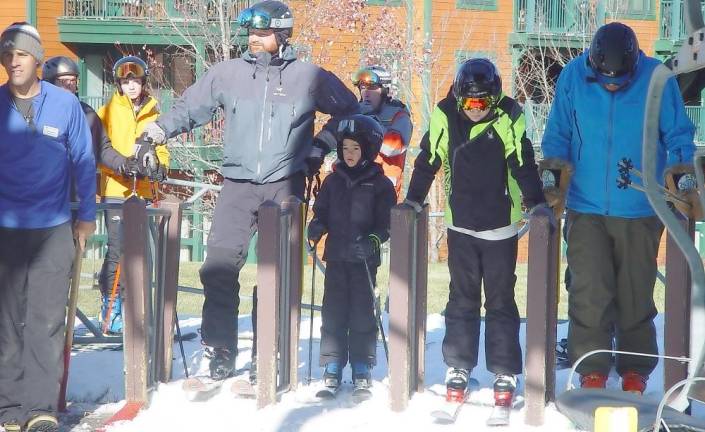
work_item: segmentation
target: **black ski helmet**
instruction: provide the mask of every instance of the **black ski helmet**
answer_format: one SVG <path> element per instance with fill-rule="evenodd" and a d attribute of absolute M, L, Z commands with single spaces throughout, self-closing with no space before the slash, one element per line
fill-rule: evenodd
<path fill-rule="evenodd" d="M 270 29 L 274 30 L 278 45 L 284 45 L 288 39 L 293 36 L 293 15 L 290 8 L 284 3 L 276 0 L 266 0 L 255 4 L 241 12 L 238 17 L 238 21 L 241 26 L 248 29 L 251 28 L 263 30 Z"/>
<path fill-rule="evenodd" d="M 463 98 L 478 98 L 493 97 L 493 104 L 497 102 L 502 89 L 502 84 L 500 75 L 495 65 L 488 58 L 473 58 L 467 60 L 461 64 L 455 77 L 452 88 L 452 92 L 458 103 L 459 110 L 460 109 Z"/>
<path fill-rule="evenodd" d="M 79 68 L 75 61 L 65 56 L 55 56 L 46 60 L 42 68 L 42 79 L 53 84 L 58 77 L 65 76 L 73 76 L 78 77 L 80 74 Z"/>
<path fill-rule="evenodd" d="M 611 78 L 618 77 L 633 73 L 636 67 L 640 53 L 639 48 L 638 41 L 634 32 L 629 26 L 618 22 L 613 22 L 599 27 L 592 40 L 589 51 L 589 63 L 595 72 Z"/>
<path fill-rule="evenodd" d="M 343 140 L 347 138 L 355 140 L 361 147 L 361 161 L 357 166 L 365 166 L 375 159 L 381 147 L 384 135 L 384 129 L 380 123 L 374 117 L 360 114 L 343 117 L 338 121 L 335 133 L 337 144 L 337 154 L 339 160 L 343 161 Z"/>

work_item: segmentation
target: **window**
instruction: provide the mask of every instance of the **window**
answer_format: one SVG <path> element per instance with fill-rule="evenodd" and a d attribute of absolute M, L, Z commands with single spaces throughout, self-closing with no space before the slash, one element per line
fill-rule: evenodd
<path fill-rule="evenodd" d="M 623 19 L 630 19 L 655 20 L 655 9 L 654 0 L 611 0 L 608 4 L 609 7 L 608 12 L 615 12 L 617 17 Z"/>
<path fill-rule="evenodd" d="M 473 9 L 478 10 L 497 11 L 497 4 L 496 0 L 456 0 L 456 8 L 461 9 Z"/>

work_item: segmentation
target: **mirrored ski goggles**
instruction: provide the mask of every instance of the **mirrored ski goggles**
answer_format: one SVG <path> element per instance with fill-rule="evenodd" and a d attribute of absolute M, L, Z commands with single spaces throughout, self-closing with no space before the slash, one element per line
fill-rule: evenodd
<path fill-rule="evenodd" d="M 481 98 L 463 97 L 460 101 L 460 105 L 463 110 L 476 110 L 483 111 L 488 109 L 492 106 L 493 98 L 490 96 Z"/>
<path fill-rule="evenodd" d="M 362 70 L 357 72 L 353 76 L 353 85 L 359 87 L 372 88 L 376 88 L 381 87 L 381 80 L 379 76 L 375 73 L 369 70 Z"/>
<path fill-rule="evenodd" d="M 273 18 L 267 13 L 252 8 L 248 8 L 239 13 L 238 20 L 239 25 L 245 28 L 250 28 L 262 30 L 277 28 L 293 28 L 293 18 Z"/>
<path fill-rule="evenodd" d="M 115 69 L 115 75 L 118 79 L 122 79 L 129 78 L 130 76 L 138 78 L 144 77 L 146 76 L 146 72 L 142 66 L 136 63 L 127 62 L 119 65 Z"/>

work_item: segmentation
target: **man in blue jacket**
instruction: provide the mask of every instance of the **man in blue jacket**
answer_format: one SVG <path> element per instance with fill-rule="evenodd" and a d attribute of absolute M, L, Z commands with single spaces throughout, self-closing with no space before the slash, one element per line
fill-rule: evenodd
<path fill-rule="evenodd" d="M 656 258 L 663 227 L 643 193 L 634 189 L 618 187 L 620 161 L 627 160 L 641 171 L 645 102 L 650 78 L 659 61 L 640 52 L 634 30 L 623 24 L 615 22 L 602 26 L 594 35 L 590 49 L 566 65 L 559 78 L 542 145 L 544 158 L 570 162 L 575 168 L 567 195 L 568 250 L 567 257 L 572 279 L 570 288 L 568 350 L 571 363 L 593 349 L 611 349 L 613 332 L 618 350 L 658 354 L 653 318 L 658 314 L 652 298 L 657 268 Z M 675 79 L 670 79 L 665 88 L 660 114 L 660 143 L 658 155 L 658 169 L 663 174 L 664 167 L 692 161 L 694 128 L 688 117 Z M 655 358 L 619 355 L 615 366 L 622 379 L 622 390 L 643 393 L 647 380 L 657 363 Z M 610 368 L 610 353 L 590 356 L 578 366 L 582 387 L 604 387 Z"/>
<path fill-rule="evenodd" d="M 75 247 L 84 248 L 86 239 L 95 229 L 95 162 L 92 150 L 90 131 L 80 104 L 76 97 L 48 83 L 38 80 L 37 70 L 44 56 L 38 31 L 28 23 L 14 23 L 0 35 L 0 57 L 9 81 L 0 87 L 0 224 L 0 423 L 6 431 L 47 432 L 58 431 L 56 412 L 61 378 L 63 371 L 63 347 L 69 279 Z M 73 182 L 80 204 L 73 228 L 70 206 L 70 191 Z"/>
<path fill-rule="evenodd" d="M 293 15 L 283 2 L 268 0 L 256 4 L 240 13 L 239 23 L 249 31 L 249 48 L 241 57 L 215 64 L 175 102 L 171 110 L 146 127 L 145 132 L 157 143 L 210 122 L 217 108 L 223 108 L 225 118 L 222 174 L 224 178 L 223 188 L 218 198 L 208 239 L 207 258 L 200 271 L 205 297 L 202 315 L 201 336 L 210 356 L 210 376 L 221 381 L 234 373 L 237 350 L 237 314 L 239 303 L 239 273 L 246 260 L 249 243 L 257 228 L 257 210 L 262 203 L 270 199 L 278 203 L 293 195 L 303 199 L 306 174 L 311 175 L 318 171 L 324 154 L 332 149 L 312 147 L 316 111 L 338 116 L 359 113 L 358 102 L 354 94 L 333 74 L 315 65 L 298 61 L 295 52 L 288 42 L 292 34 Z"/>

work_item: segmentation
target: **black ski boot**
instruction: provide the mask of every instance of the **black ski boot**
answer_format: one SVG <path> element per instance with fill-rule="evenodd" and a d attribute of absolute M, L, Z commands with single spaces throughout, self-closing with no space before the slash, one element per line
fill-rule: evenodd
<path fill-rule="evenodd" d="M 469 369 L 449 367 L 447 371 L 446 376 L 446 387 L 447 385 L 446 401 L 451 402 L 463 402 L 465 398 L 465 393 L 467 388 L 470 371 Z"/>
<path fill-rule="evenodd" d="M 206 347 L 206 356 L 210 359 L 210 363 L 209 367 L 210 371 L 210 375 L 212 379 L 218 381 L 227 379 L 235 373 L 236 350 L 222 347 Z"/>

